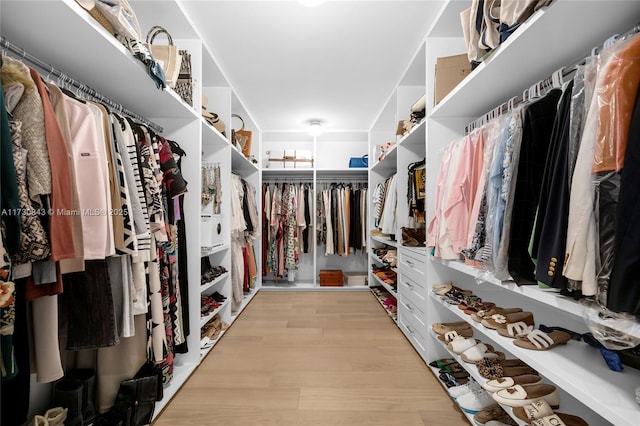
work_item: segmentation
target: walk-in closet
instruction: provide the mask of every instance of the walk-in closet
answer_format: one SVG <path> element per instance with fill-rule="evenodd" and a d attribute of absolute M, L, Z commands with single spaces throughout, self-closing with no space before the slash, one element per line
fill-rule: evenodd
<path fill-rule="evenodd" d="M 640 426 L 640 233 L 637 226 L 640 155 L 640 2 L 633 0 L 427 0 L 423 1 L 263 0 L 0 0 L 0 424 L 4 426 L 279 425 L 488 425 Z"/>

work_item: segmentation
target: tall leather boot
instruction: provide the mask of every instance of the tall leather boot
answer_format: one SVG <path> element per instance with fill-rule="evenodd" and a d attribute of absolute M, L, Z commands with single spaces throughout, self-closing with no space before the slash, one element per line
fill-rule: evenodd
<path fill-rule="evenodd" d="M 56 407 L 50 409 L 46 411 L 44 417 L 47 421 L 49 426 L 64 426 L 67 417 L 68 409 L 61 407 Z"/>
<path fill-rule="evenodd" d="M 73 369 L 68 375 L 69 378 L 80 380 L 83 386 L 82 399 L 82 408 L 83 424 L 91 424 L 96 416 L 96 401 L 96 373 L 94 369 Z"/>
<path fill-rule="evenodd" d="M 68 409 L 67 416 L 65 423 L 66 426 L 83 426 L 82 405 L 83 384 L 80 380 L 69 378 L 64 378 L 55 383 L 54 387 L 53 406 L 57 407 L 59 406 Z"/>

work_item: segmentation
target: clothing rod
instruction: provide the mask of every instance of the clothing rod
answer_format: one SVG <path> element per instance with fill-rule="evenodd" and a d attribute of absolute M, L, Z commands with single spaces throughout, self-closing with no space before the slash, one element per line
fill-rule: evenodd
<path fill-rule="evenodd" d="M 94 89 L 85 85 L 70 77 L 58 69 L 29 53 L 23 48 L 17 46 L 10 42 L 5 37 L 0 37 L 0 47 L 2 47 L 4 56 L 6 50 L 10 51 L 17 55 L 21 61 L 26 60 L 47 74 L 46 79 L 54 77 L 65 84 L 71 86 L 92 99 L 105 104 L 119 112 L 149 127 L 157 133 L 163 133 L 163 128 L 144 117 L 125 108 L 122 105 L 99 93 Z"/>
<path fill-rule="evenodd" d="M 514 107 L 526 102 L 532 98 L 525 95 L 527 92 L 531 93 L 533 89 L 541 91 L 546 91 L 553 88 L 554 79 L 560 76 L 564 84 L 564 79 L 570 76 L 576 71 L 578 66 L 585 64 L 585 58 L 581 58 L 580 60 L 569 66 L 556 71 L 550 76 L 532 85 L 529 89 L 524 91 L 522 96 L 516 96 L 507 101 L 468 124 L 465 128 L 465 134 L 468 134 L 481 127 L 492 120 L 502 115 L 506 112 L 511 111 Z M 631 29 L 621 34 L 617 34 L 609 38 L 602 43 L 604 47 L 611 45 L 617 41 L 624 39 L 629 36 L 640 32 L 640 22 Z M 591 51 L 591 56 L 596 55 L 599 49 L 595 48 Z"/>

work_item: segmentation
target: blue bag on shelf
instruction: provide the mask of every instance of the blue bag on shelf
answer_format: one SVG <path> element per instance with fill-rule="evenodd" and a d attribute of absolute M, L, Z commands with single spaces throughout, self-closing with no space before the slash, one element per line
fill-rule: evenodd
<path fill-rule="evenodd" d="M 349 168 L 367 168 L 368 166 L 368 155 L 365 155 L 361 157 L 351 157 L 349 161 Z"/>

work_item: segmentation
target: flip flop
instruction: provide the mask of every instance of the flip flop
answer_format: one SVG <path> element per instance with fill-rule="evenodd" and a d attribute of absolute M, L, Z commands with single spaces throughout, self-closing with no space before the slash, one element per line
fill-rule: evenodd
<path fill-rule="evenodd" d="M 513 387 L 499 390 L 493 394 L 493 399 L 497 402 L 512 407 L 522 407 L 533 403 L 543 399 L 549 404 L 551 408 L 558 408 L 560 403 L 560 396 L 555 386 L 548 384 L 537 384 L 526 386 L 516 385 Z"/>
<path fill-rule="evenodd" d="M 540 330 L 533 330 L 524 337 L 520 337 L 514 340 L 514 344 L 520 347 L 527 349 L 541 351 L 550 349 L 558 345 L 565 344 L 571 339 L 571 335 L 565 332 L 559 331 L 553 331 L 548 334 Z"/>

